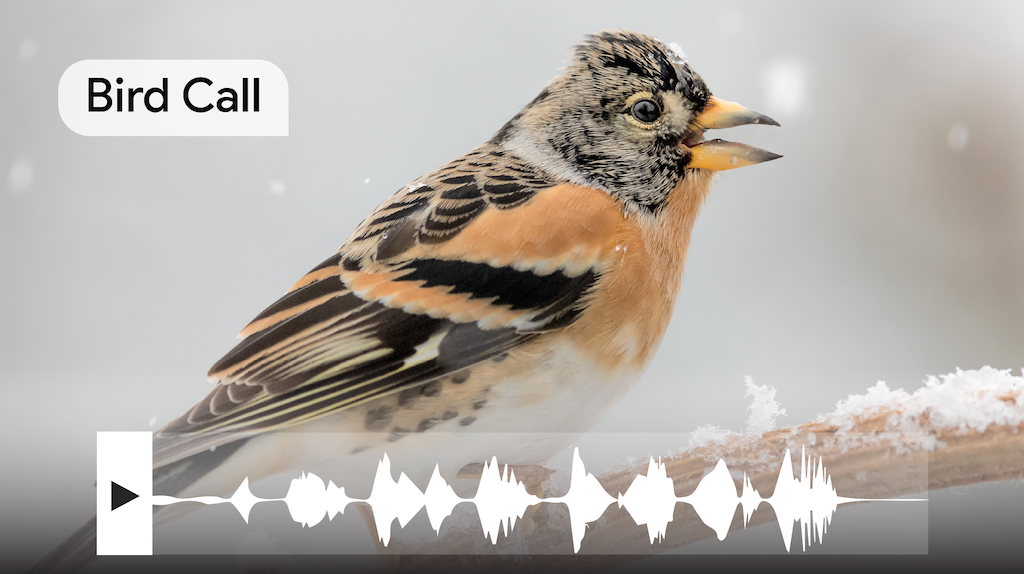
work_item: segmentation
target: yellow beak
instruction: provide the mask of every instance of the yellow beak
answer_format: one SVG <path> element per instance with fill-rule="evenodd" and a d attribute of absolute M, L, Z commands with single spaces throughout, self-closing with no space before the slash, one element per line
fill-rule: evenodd
<path fill-rule="evenodd" d="M 743 144 L 714 139 L 690 146 L 690 160 L 686 167 L 722 171 L 777 159 L 781 155 Z M 736 103 L 712 97 L 708 105 L 692 122 L 691 129 L 696 134 L 702 134 L 707 129 L 716 129 L 753 124 L 759 124 L 779 126 L 780 124 L 766 115 L 748 109 Z"/>

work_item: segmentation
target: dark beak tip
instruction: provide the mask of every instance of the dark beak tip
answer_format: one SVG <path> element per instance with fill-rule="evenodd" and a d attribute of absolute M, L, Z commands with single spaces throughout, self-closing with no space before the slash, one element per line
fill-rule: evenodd
<path fill-rule="evenodd" d="M 781 124 L 772 118 L 762 114 L 754 123 L 769 125 L 774 126 L 781 127 Z"/>

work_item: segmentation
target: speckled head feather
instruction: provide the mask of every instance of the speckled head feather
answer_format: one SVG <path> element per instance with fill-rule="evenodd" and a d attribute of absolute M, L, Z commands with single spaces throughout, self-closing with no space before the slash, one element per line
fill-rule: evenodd
<path fill-rule="evenodd" d="M 493 141 L 556 176 L 583 185 L 600 188 L 621 198 L 629 207 L 657 210 L 671 190 L 685 174 L 686 150 L 678 145 L 696 134 L 691 128 L 693 118 L 703 110 L 710 100 L 712 94 L 700 76 L 691 69 L 682 55 L 655 38 L 630 31 L 610 31 L 591 36 L 574 49 L 572 59 L 563 74 L 553 79 L 527 107 L 500 130 Z M 657 106 L 659 115 L 653 122 L 640 122 L 630 110 L 639 100 L 648 100 Z"/>

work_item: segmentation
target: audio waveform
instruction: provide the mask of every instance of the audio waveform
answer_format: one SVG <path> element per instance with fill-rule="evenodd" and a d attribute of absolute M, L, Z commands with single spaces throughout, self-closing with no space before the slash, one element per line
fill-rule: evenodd
<path fill-rule="evenodd" d="M 252 495 L 247 477 L 231 497 L 202 496 L 189 498 L 153 495 L 153 505 L 168 505 L 183 502 L 196 502 L 209 505 L 231 503 L 247 523 L 253 506 L 261 502 L 284 501 L 294 522 L 310 528 L 326 519 L 331 520 L 353 502 L 367 504 L 371 508 L 381 543 L 387 547 L 391 538 L 391 525 L 396 519 L 402 529 L 424 507 L 431 527 L 439 533 L 443 522 L 461 502 L 472 502 L 477 510 L 484 536 L 496 545 L 501 530 L 507 538 L 530 506 L 542 503 L 565 505 L 569 513 L 574 552 L 579 552 L 587 524 L 600 518 L 612 503 L 625 508 L 638 527 L 646 525 L 651 544 L 663 540 L 678 502 L 689 504 L 704 524 L 711 528 L 720 540 L 725 540 L 738 505 L 742 508 L 744 528 L 760 503 L 768 503 L 775 512 L 786 549 L 791 552 L 792 525 L 799 524 L 803 551 L 816 540 L 821 543 L 837 507 L 843 504 L 866 501 L 918 501 L 926 499 L 864 499 L 839 496 L 820 457 L 815 464 L 811 455 L 800 454 L 800 473 L 794 475 L 790 451 L 786 450 L 772 496 L 764 498 L 754 489 L 745 472 L 739 496 L 726 462 L 720 459 L 711 473 L 703 477 L 691 495 L 675 497 L 673 480 L 667 476 L 666 465 L 650 458 L 646 475 L 638 474 L 625 492 L 613 497 L 607 493 L 593 474 L 587 472 L 576 448 L 573 455 L 569 489 L 564 496 L 542 499 L 529 493 L 507 464 L 500 472 L 496 457 L 484 465 L 476 495 L 468 499 L 461 499 L 441 476 L 436 466 L 425 490 L 421 491 L 403 472 L 396 482 L 392 477 L 390 461 L 386 453 L 378 465 L 370 496 L 365 499 L 353 499 L 331 481 L 326 484 L 315 474 L 305 473 L 292 480 L 285 497 L 265 499 Z"/>

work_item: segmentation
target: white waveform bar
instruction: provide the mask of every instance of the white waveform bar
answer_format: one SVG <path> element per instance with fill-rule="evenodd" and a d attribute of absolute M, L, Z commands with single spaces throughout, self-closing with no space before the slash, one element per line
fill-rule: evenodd
<path fill-rule="evenodd" d="M 724 460 L 719 460 L 712 472 L 703 477 L 691 495 L 675 497 L 673 480 L 668 477 L 665 464 L 650 458 L 646 475 L 637 475 L 626 491 L 615 498 L 607 493 L 593 474 L 587 473 L 577 448 L 574 452 L 568 493 L 564 496 L 542 499 L 530 494 L 506 464 L 500 473 L 496 457 L 484 465 L 476 495 L 470 499 L 461 499 L 441 476 L 436 465 L 425 491 L 421 491 L 403 472 L 397 482 L 392 479 L 391 463 L 386 453 L 379 463 L 370 496 L 365 499 L 349 498 L 343 488 L 307 472 L 292 480 L 285 498 L 262 499 L 251 494 L 247 477 L 230 498 L 207 496 L 187 498 L 158 495 L 152 497 L 154 506 L 196 501 L 205 505 L 231 503 L 247 523 L 252 506 L 262 502 L 285 501 L 293 521 L 311 528 L 326 519 L 331 520 L 353 502 L 365 503 L 370 506 L 382 545 L 388 546 L 391 538 L 391 525 L 396 519 L 402 529 L 424 507 L 432 529 L 439 533 L 443 521 L 460 502 L 472 502 L 477 509 L 484 536 L 496 545 L 501 531 L 510 536 L 517 520 L 523 517 L 528 507 L 541 503 L 564 503 L 569 511 L 574 552 L 579 552 L 587 524 L 598 519 L 613 502 L 625 508 L 637 526 L 646 525 L 651 544 L 664 539 L 668 525 L 673 520 L 676 503 L 682 502 L 691 505 L 702 522 L 715 532 L 719 540 L 725 540 L 738 504 L 742 508 L 745 526 L 759 505 L 764 501 L 774 508 L 787 552 L 791 550 L 792 526 L 799 523 L 803 550 L 816 539 L 820 544 L 836 509 L 841 504 L 865 501 L 920 501 L 926 499 L 863 499 L 838 496 L 820 457 L 815 465 L 812 456 L 801 453 L 799 474 L 794 475 L 790 451 L 786 450 L 772 497 L 762 498 L 744 473 L 741 493 L 737 495 L 731 474 Z"/>

